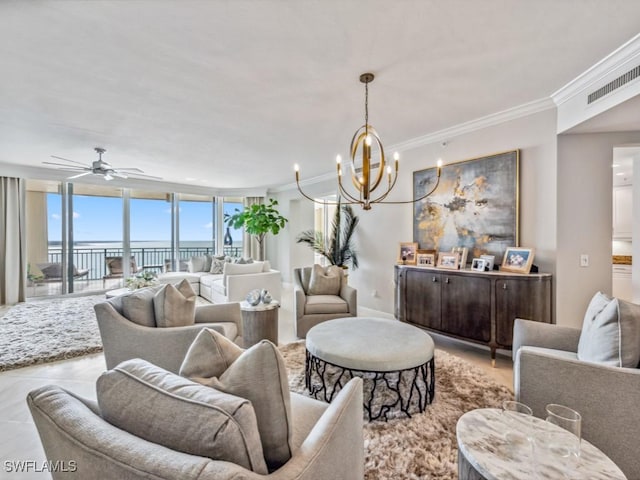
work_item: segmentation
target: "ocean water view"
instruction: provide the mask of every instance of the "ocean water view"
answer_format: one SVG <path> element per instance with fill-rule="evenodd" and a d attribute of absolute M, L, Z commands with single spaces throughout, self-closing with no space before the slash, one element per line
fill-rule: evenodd
<path fill-rule="evenodd" d="M 92 280 L 101 279 L 108 274 L 107 259 L 115 257 L 123 257 L 123 245 L 121 241 L 75 241 L 72 255 L 75 268 L 79 270 L 89 269 L 87 279 Z M 172 250 L 170 241 L 156 240 L 130 242 L 130 253 L 135 261 L 135 266 L 158 273 L 172 270 Z M 181 270 L 186 270 L 186 261 L 192 256 L 217 253 L 213 240 L 203 241 L 193 240 L 189 241 L 180 241 L 178 255 Z M 63 259 L 61 241 L 49 241 L 48 246 L 48 262 L 53 263 L 62 263 Z M 225 255 L 236 257 L 242 255 L 242 242 L 234 241 L 232 245 L 224 245 L 223 250 Z"/>

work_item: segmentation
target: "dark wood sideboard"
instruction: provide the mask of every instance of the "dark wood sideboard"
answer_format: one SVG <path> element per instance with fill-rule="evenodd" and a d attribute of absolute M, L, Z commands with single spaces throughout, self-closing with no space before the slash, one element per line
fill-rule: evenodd
<path fill-rule="evenodd" d="M 442 334 L 489 346 L 491 351 L 491 360 L 494 365 L 496 348 L 511 349 L 515 317 L 548 323 L 552 322 L 552 274 L 519 274 L 495 271 L 481 272 L 470 270 L 448 270 L 435 268 L 395 265 L 395 316 L 400 320 Z"/>

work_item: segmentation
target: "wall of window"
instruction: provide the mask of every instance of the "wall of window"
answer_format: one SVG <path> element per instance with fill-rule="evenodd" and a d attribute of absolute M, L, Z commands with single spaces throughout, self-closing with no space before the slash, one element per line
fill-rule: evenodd
<path fill-rule="evenodd" d="M 123 286 L 127 276 L 139 269 L 156 272 L 186 269 L 186 262 L 191 256 L 212 253 L 238 256 L 242 254 L 242 229 L 229 231 L 231 241 L 229 245 L 224 244 L 225 232 L 223 218 L 225 212 L 233 214 L 236 208 L 242 209 L 242 198 L 225 198 L 220 204 L 214 196 L 155 192 L 89 184 L 64 184 L 54 181 L 28 180 L 27 185 L 27 252 L 30 275 L 28 296 L 58 295 L 74 292 L 111 289 Z M 119 258 L 123 273 L 114 274 L 109 259 Z M 131 264 L 121 260 L 128 256 L 132 258 Z"/>

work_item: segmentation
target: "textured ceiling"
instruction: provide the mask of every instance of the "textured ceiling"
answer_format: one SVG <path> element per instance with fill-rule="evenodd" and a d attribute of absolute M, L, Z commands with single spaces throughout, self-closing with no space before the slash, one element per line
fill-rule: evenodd
<path fill-rule="evenodd" d="M 0 5 L 0 163 L 40 166 L 52 154 L 87 163 L 94 159 L 93 146 L 107 147 L 105 159 L 117 167 L 135 166 L 171 182 L 225 188 L 266 187 L 291 183 L 294 163 L 299 163 L 306 178 L 333 171 L 335 154 L 345 155 L 353 132 L 363 123 L 363 90 L 358 74 L 371 70 L 377 76 L 370 88 L 370 120 L 388 146 L 548 96 L 640 32 L 640 2 L 633 0 L 601 0 L 531 0 L 439 1 L 413 0 L 387 1 L 331 0 L 125 1 L 4 1 Z"/>

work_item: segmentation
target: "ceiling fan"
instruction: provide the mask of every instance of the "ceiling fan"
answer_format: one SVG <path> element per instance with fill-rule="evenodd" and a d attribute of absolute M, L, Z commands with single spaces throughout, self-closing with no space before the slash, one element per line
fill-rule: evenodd
<path fill-rule="evenodd" d="M 60 160 L 71 163 L 73 165 L 51 162 L 42 162 L 45 164 L 58 166 L 62 169 L 81 172 L 66 179 L 74 179 L 89 175 L 102 175 L 107 182 L 115 177 L 126 179 L 130 177 L 139 178 L 143 178 L 161 180 L 161 177 L 144 174 L 143 170 L 136 168 L 115 168 L 101 158 L 106 151 L 106 149 L 99 147 L 93 148 L 98 154 L 98 160 L 94 161 L 89 165 L 83 163 L 52 155 L 51 157 Z"/>

